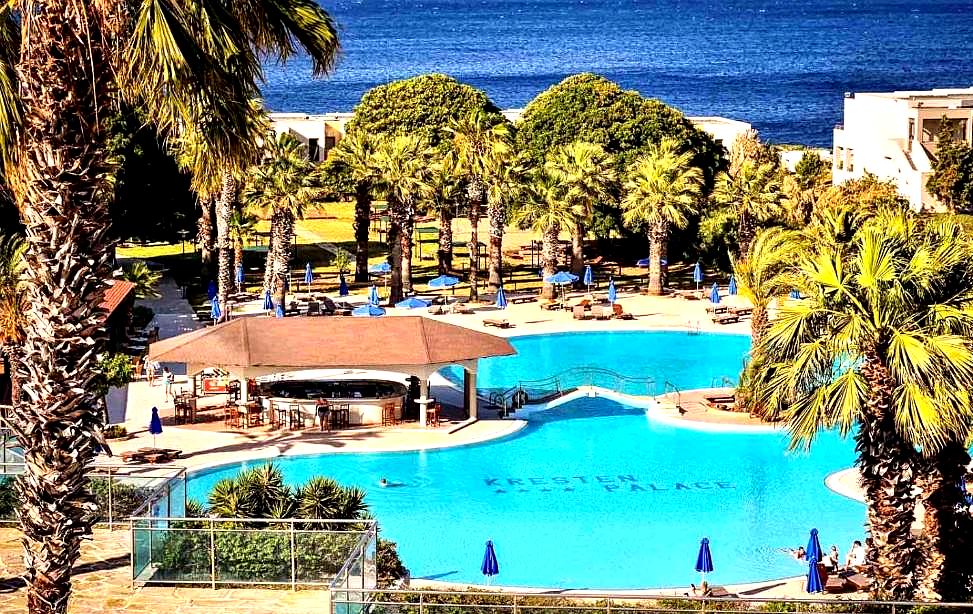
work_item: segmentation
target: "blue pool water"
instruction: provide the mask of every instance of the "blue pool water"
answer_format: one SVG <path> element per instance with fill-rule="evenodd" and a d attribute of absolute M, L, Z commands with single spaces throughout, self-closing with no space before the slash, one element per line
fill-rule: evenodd
<path fill-rule="evenodd" d="M 778 549 L 806 543 L 810 527 L 820 528 L 823 546 L 838 545 L 842 552 L 863 533 L 864 507 L 830 492 L 823 483 L 826 476 L 853 463 L 853 445 L 829 433 L 822 434 L 810 454 L 785 452 L 786 440 L 778 433 L 710 432 L 668 425 L 649 418 L 643 412 L 603 398 L 584 398 L 538 415 L 518 434 L 485 444 L 422 452 L 285 457 L 277 461 L 291 484 L 320 473 L 365 489 L 384 536 L 397 541 L 403 558 L 415 577 L 461 582 L 480 582 L 479 567 L 485 540 L 494 539 L 501 568 L 500 582 L 507 585 L 588 588 L 647 588 L 685 585 L 698 579 L 693 569 L 699 538 L 710 537 L 715 567 L 713 582 L 732 583 L 801 574 L 804 568 Z M 722 335 L 689 336 L 673 333 L 610 334 L 515 339 L 520 358 L 484 362 L 481 376 L 490 383 L 523 360 L 535 372 L 559 370 L 570 352 L 548 351 L 551 346 L 586 350 L 590 356 L 619 368 L 609 349 L 629 346 L 628 367 L 668 369 L 686 385 L 709 386 L 709 378 L 740 360 L 747 338 Z M 235 474 L 243 465 L 232 465 L 192 476 L 189 495 L 202 500 L 217 480 Z M 382 476 L 398 486 L 382 488 L 377 485 Z M 723 364 L 718 357 L 733 351 L 734 356 Z M 715 359 L 715 366 L 694 361 Z"/>

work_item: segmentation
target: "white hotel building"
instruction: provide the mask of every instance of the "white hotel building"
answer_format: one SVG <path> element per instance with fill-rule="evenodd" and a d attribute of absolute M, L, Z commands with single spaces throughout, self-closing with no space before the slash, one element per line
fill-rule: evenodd
<path fill-rule="evenodd" d="M 938 210 L 942 204 L 925 190 L 926 182 L 932 173 L 937 149 L 937 141 L 944 116 L 948 118 L 955 138 L 973 144 L 973 88 L 962 89 L 936 89 L 925 91 L 899 91 L 887 93 L 851 93 L 846 95 L 844 103 L 844 123 L 834 129 L 832 169 L 834 184 L 861 177 L 867 172 L 875 175 L 880 179 L 894 181 L 903 197 L 907 199 L 914 210 Z"/>

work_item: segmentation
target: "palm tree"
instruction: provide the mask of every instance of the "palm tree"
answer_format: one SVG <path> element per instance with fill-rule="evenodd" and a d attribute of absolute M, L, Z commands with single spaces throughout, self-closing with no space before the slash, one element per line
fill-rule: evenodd
<path fill-rule="evenodd" d="M 816 209 L 818 200 L 831 184 L 830 164 L 824 161 L 819 155 L 812 151 L 806 151 L 796 166 L 793 174 L 785 171 L 781 184 L 781 190 L 783 194 L 785 206 L 789 220 L 796 228 L 802 228 L 810 222 L 813 213 Z"/>
<path fill-rule="evenodd" d="M 98 300 L 110 274 L 111 241 L 109 237 L 112 161 L 109 157 L 107 121 L 121 99 L 142 109 L 149 121 L 166 137 L 183 130 L 200 129 L 208 139 L 229 148 L 237 135 L 246 133 L 245 102 L 258 94 L 262 57 L 284 60 L 303 48 L 310 56 L 315 74 L 324 74 L 332 67 L 337 49 L 336 29 L 328 14 L 311 0 L 261 0 L 243 3 L 225 2 L 201 5 L 187 0 L 134 0 L 130 2 L 85 2 L 60 0 L 42 3 L 14 0 L 0 10 L 4 33 L 20 32 L 22 40 L 0 52 L 0 101 L 0 135 L 6 174 L 30 238 L 25 254 L 26 302 L 41 307 L 28 311 L 25 323 L 25 351 L 17 374 L 27 382 L 11 421 L 25 456 L 26 472 L 18 482 L 25 549 L 28 610 L 35 613 L 67 611 L 71 571 L 95 516 L 92 496 L 86 490 L 85 469 L 101 447 L 97 440 L 101 421 L 97 391 L 90 385 L 106 335 L 97 324 Z"/>
<path fill-rule="evenodd" d="M 688 223 L 688 216 L 695 213 L 695 206 L 702 193 L 702 172 L 692 165 L 692 152 L 679 152 L 679 143 L 667 137 L 630 165 L 622 205 L 624 223 L 631 228 L 643 228 L 649 237 L 649 293 L 653 295 L 663 294 L 661 261 L 665 252 L 671 227 L 684 228 Z"/>
<path fill-rule="evenodd" d="M 345 166 L 353 181 L 355 196 L 355 210 L 354 225 L 356 245 L 356 253 L 355 282 L 365 282 L 369 281 L 368 264 L 368 243 L 372 197 L 371 192 L 375 179 L 374 156 L 376 144 L 374 137 L 362 131 L 354 131 L 341 140 L 331 154 L 336 162 Z"/>
<path fill-rule="evenodd" d="M 507 142 L 498 141 L 491 150 L 488 162 L 487 192 L 486 196 L 488 217 L 490 224 L 490 242 L 488 248 L 488 287 L 491 292 L 497 292 L 502 283 L 503 248 L 503 236 L 507 223 L 508 209 L 516 204 L 523 187 L 526 159 L 515 157 Z"/>
<path fill-rule="evenodd" d="M 389 225 L 387 236 L 390 249 L 391 278 L 389 303 L 394 304 L 404 297 L 403 288 L 411 288 L 411 244 L 416 202 L 421 198 L 430 164 L 431 152 L 425 139 L 410 134 L 391 137 L 382 137 L 378 144 L 374 159 L 377 178 L 376 188 L 385 194 L 388 203 Z"/>
<path fill-rule="evenodd" d="M 515 215 L 515 221 L 519 227 L 532 229 L 542 235 L 542 244 L 541 259 L 544 279 L 557 272 L 557 250 L 558 238 L 562 225 L 572 225 L 578 213 L 577 209 L 562 197 L 562 185 L 548 173 L 546 167 L 534 169 L 524 191 L 523 200 Z M 554 297 L 554 285 L 545 282 L 542 287 L 541 297 L 549 299 Z"/>
<path fill-rule="evenodd" d="M 439 276 L 447 274 L 452 270 L 453 245 L 453 230 L 452 225 L 457 205 L 462 197 L 462 186 L 453 162 L 449 156 L 441 156 L 431 164 L 426 180 L 426 184 L 423 191 L 427 208 L 437 216 L 439 222 L 437 259 Z"/>
<path fill-rule="evenodd" d="M 268 138 L 265 144 L 266 162 L 251 169 L 243 194 L 244 201 L 254 209 L 270 212 L 271 228 L 266 267 L 264 292 L 271 290 L 277 304 L 285 306 L 288 279 L 290 275 L 291 247 L 295 220 L 303 217 L 304 211 L 316 203 L 323 191 L 316 185 L 313 174 L 313 163 L 308 160 L 303 145 L 290 134 L 284 133 L 275 140 Z"/>
<path fill-rule="evenodd" d="M 233 247 L 233 271 L 239 271 L 243 266 L 243 262 L 245 246 L 245 241 L 252 236 L 256 232 L 257 217 L 248 212 L 241 207 L 237 207 L 232 213 L 228 225 Z"/>
<path fill-rule="evenodd" d="M 973 247 L 954 221 L 925 226 L 899 210 L 880 213 L 859 231 L 851 244 L 842 250 L 822 241 L 799 263 L 800 286 L 807 299 L 782 306 L 757 350 L 767 361 L 755 375 L 761 405 L 782 407 L 794 445 L 809 446 L 820 428 L 836 428 L 846 434 L 855 431 L 857 461 L 866 495 L 870 562 L 875 573 L 874 596 L 907 600 L 916 596 L 917 581 L 934 585 L 931 591 L 945 596 L 954 571 L 967 564 L 954 546 L 965 543 L 955 529 L 970 524 L 958 521 L 959 482 L 970 459 L 963 446 L 972 424 L 968 392 L 973 386 L 973 290 L 967 280 L 973 275 Z M 923 498 L 935 505 L 925 539 L 919 542 L 911 531 L 916 509 L 916 474 L 927 469 L 936 469 L 935 490 Z M 940 565 L 941 573 L 930 573 L 922 565 L 930 560 Z"/>
<path fill-rule="evenodd" d="M 572 241 L 571 271 L 579 276 L 584 270 L 583 242 L 596 205 L 612 199 L 616 184 L 616 176 L 612 163 L 612 158 L 598 145 L 581 141 L 576 141 L 557 149 L 547 161 L 548 171 L 557 182 L 561 184 L 561 197 L 578 211 L 569 227 Z"/>
<path fill-rule="evenodd" d="M 158 285 L 162 277 L 161 273 L 154 271 L 142 260 L 136 260 L 124 268 L 121 278 L 135 284 L 134 291 L 136 298 L 142 299 L 147 298 L 158 298 L 162 295 L 158 292 Z"/>
<path fill-rule="evenodd" d="M 772 219 L 779 211 L 780 199 L 780 187 L 777 178 L 777 169 L 770 163 L 757 164 L 750 160 L 744 160 L 735 174 L 724 172 L 718 176 L 714 192 L 714 198 L 717 204 L 732 208 L 737 221 L 737 254 L 746 254 L 756 231 L 756 224 Z"/>
<path fill-rule="evenodd" d="M 471 236 L 469 244 L 470 266 L 469 270 L 470 292 L 470 299 L 474 301 L 478 299 L 479 253 L 478 226 L 487 193 L 490 158 L 497 152 L 495 148 L 504 149 L 510 142 L 510 133 L 508 125 L 502 122 L 502 118 L 477 110 L 467 116 L 451 122 L 450 127 L 446 129 L 452 134 L 452 143 L 451 160 L 457 172 L 466 183 L 466 197 L 471 228 Z"/>

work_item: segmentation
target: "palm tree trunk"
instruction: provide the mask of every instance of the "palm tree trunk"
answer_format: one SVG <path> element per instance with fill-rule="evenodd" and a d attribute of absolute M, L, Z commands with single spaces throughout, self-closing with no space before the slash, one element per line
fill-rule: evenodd
<path fill-rule="evenodd" d="M 390 252 L 391 267 L 389 304 L 394 304 L 403 299 L 403 278 L 402 263 L 403 259 L 402 248 L 402 232 L 403 216 L 401 210 L 402 206 L 390 196 L 388 200 L 388 208 L 389 222 L 387 236 Z"/>
<path fill-rule="evenodd" d="M 571 234 L 571 256 L 570 269 L 573 274 L 579 276 L 583 275 L 584 267 L 584 238 L 586 235 L 586 225 L 582 222 L 578 221 L 573 226 Z"/>
<path fill-rule="evenodd" d="M 281 208 L 275 208 L 272 217 L 272 228 L 274 257 L 273 258 L 273 293 L 276 303 L 286 310 L 286 297 L 290 272 L 291 250 L 291 238 L 293 234 L 294 218 L 293 214 L 289 209 Z"/>
<path fill-rule="evenodd" d="M 755 236 L 756 232 L 754 221 L 750 215 L 745 211 L 741 211 L 739 217 L 737 228 L 737 254 L 740 255 L 748 254 L 750 246 Z"/>
<path fill-rule="evenodd" d="M 103 295 L 114 246 L 109 237 L 111 187 L 107 178 L 113 172 L 107 159 L 106 131 L 101 122 L 112 114 L 112 73 L 107 57 L 104 11 L 115 8 L 113 3 L 63 2 L 26 3 L 19 15 L 23 37 L 17 71 L 24 119 L 16 145 L 19 152 L 15 167 L 8 173 L 26 231 L 25 302 L 32 307 L 25 313 L 23 358 L 17 363 L 17 376 L 24 385 L 9 422 L 22 447 L 26 471 L 17 481 L 27 591 L 26 606 L 32 614 L 67 612 L 72 570 L 79 557 L 81 539 L 90 534 L 97 507 L 86 487 L 86 472 L 99 448 L 95 435 L 101 428 L 100 401 L 91 383 L 97 371 L 96 356 L 105 348 L 106 334 L 97 306 Z"/>
<path fill-rule="evenodd" d="M 916 509 L 916 498 L 913 487 L 918 455 L 913 446 L 899 434 L 891 408 L 892 392 L 896 384 L 876 352 L 867 352 L 861 370 L 870 392 L 856 437 L 857 465 L 861 473 L 867 503 L 868 551 L 867 559 L 873 570 L 872 596 L 877 599 L 910 600 L 915 596 L 915 579 L 913 573 L 919 556 L 917 541 L 911 531 Z"/>
<path fill-rule="evenodd" d="M 559 232 L 559 226 L 553 225 L 545 230 L 542 236 L 541 260 L 545 279 L 557 272 L 557 248 Z M 541 298 L 548 299 L 553 299 L 555 295 L 555 290 L 554 285 L 545 282 L 542 287 Z"/>
<path fill-rule="evenodd" d="M 201 211 L 198 223 L 198 233 L 197 238 L 200 245 L 202 263 L 208 274 L 212 272 L 214 268 L 216 259 L 215 242 L 216 230 L 214 224 L 214 200 L 209 198 L 200 202 Z"/>
<path fill-rule="evenodd" d="M 930 457 L 924 459 L 923 467 L 916 481 L 921 490 L 920 499 L 923 505 L 923 531 L 920 543 L 921 558 L 918 573 L 918 596 L 921 600 L 936 601 L 959 601 L 968 599 L 973 564 L 969 557 L 970 540 L 973 533 L 973 522 L 961 486 L 971 459 L 963 442 L 952 442 Z"/>
<path fill-rule="evenodd" d="M 403 295 L 407 295 L 412 293 L 412 249 L 414 229 L 414 209 L 411 205 L 405 208 L 401 224 L 402 276 L 402 287 Z"/>
<path fill-rule="evenodd" d="M 356 282 L 369 282 L 368 265 L 369 235 L 371 204 L 371 195 L 369 186 L 364 183 L 360 183 L 356 186 L 355 201 L 354 229 L 356 245 L 356 265 L 354 278 Z"/>
<path fill-rule="evenodd" d="M 232 240 L 230 236 L 230 225 L 233 209 L 232 207 L 236 189 L 234 178 L 230 172 L 224 172 L 221 178 L 221 190 L 216 202 L 216 220 L 218 259 L 217 296 L 221 307 L 226 315 L 228 298 L 233 282 L 233 251 Z"/>
<path fill-rule="evenodd" d="M 482 202 L 485 192 L 481 183 L 477 180 L 472 180 L 468 189 L 469 209 L 469 217 L 471 228 L 471 237 L 468 245 L 469 253 L 469 269 L 470 301 L 478 301 L 479 252 L 478 225 L 481 214 Z"/>
<path fill-rule="evenodd" d="M 274 291 L 274 287 L 273 283 L 276 252 L 276 242 L 275 238 L 278 233 L 277 225 L 279 224 L 277 217 L 272 214 L 270 222 L 270 231 L 268 235 L 268 245 L 267 254 L 265 260 L 265 266 L 262 293 L 264 296 L 268 291 L 273 295 Z"/>
<path fill-rule="evenodd" d="M 447 275 L 452 269 L 453 247 L 453 231 L 452 227 L 453 217 L 453 211 L 451 206 L 447 205 L 440 208 L 439 213 L 438 254 L 438 275 Z"/>
<path fill-rule="evenodd" d="M 767 305 L 755 301 L 751 316 L 751 354 L 754 353 L 769 329 L 770 325 Z"/>
<path fill-rule="evenodd" d="M 488 262 L 488 280 L 489 290 L 494 293 L 498 291 L 502 282 L 502 269 L 503 263 L 502 246 L 504 230 L 506 223 L 506 209 L 502 203 L 490 203 L 488 214 L 490 221 L 490 232 Z"/>
<path fill-rule="evenodd" d="M 233 237 L 233 266 L 234 276 L 236 275 L 236 271 L 240 270 L 243 266 L 244 246 L 243 237 L 239 234 Z M 243 285 L 241 284 L 239 290 L 243 291 Z"/>
<path fill-rule="evenodd" d="M 656 222 L 650 230 L 649 263 L 649 273 L 648 294 L 658 296 L 664 293 L 662 278 L 662 267 L 661 262 L 665 245 L 668 237 L 668 227 L 665 222 Z"/>

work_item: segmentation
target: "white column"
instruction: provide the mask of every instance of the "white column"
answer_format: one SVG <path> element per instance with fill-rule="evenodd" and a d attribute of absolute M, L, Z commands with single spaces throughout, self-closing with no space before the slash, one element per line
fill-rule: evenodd
<path fill-rule="evenodd" d="M 419 414 L 419 424 L 422 428 L 427 426 L 427 418 L 426 411 L 429 403 L 428 390 L 428 375 L 424 373 L 418 375 L 420 388 L 420 397 L 417 401 Z"/>
<path fill-rule="evenodd" d="M 464 372 L 464 404 L 468 412 L 469 419 L 475 420 L 478 419 L 478 414 L 476 384 L 476 370 L 466 369 Z"/>

